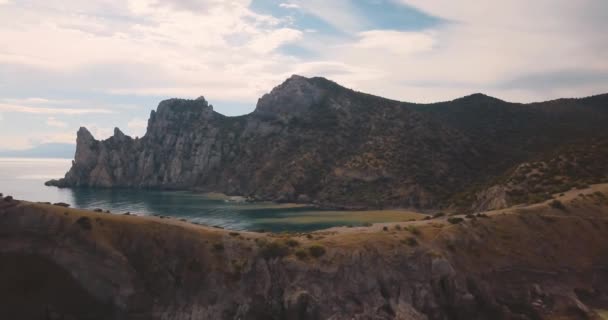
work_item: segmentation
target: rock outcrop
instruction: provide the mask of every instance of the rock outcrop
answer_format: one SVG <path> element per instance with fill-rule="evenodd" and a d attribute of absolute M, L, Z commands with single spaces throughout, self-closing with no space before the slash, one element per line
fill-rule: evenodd
<path fill-rule="evenodd" d="M 395 225 L 349 228 L 302 234 L 266 234 L 230 231 L 197 226 L 169 219 L 105 214 L 27 202 L 0 203 L 0 313 L 7 319 L 269 319 L 400 319 L 404 320 L 561 319 L 600 319 L 594 310 L 608 308 L 608 185 L 602 185 L 578 197 L 574 191 L 564 197 L 562 209 L 541 204 L 504 213 L 492 213 L 452 225 L 443 218 Z M 312 247 L 325 249 L 320 254 L 312 255 Z"/>
<path fill-rule="evenodd" d="M 147 132 L 141 139 L 131 139 L 118 130 L 108 140 L 98 141 L 83 127 L 78 132 L 76 153 L 73 166 L 63 179 L 48 181 L 49 185 L 64 187 L 117 187 L 183 189 L 220 192 L 259 199 L 279 201 L 308 201 L 334 207 L 403 207 L 436 208 L 449 205 L 457 194 L 489 181 L 521 163 L 565 143 L 600 135 L 608 119 L 608 95 L 524 105 L 508 103 L 488 96 L 477 94 L 449 102 L 421 105 L 399 102 L 349 90 L 325 79 L 293 76 L 260 99 L 254 112 L 245 116 L 227 117 L 215 112 L 203 97 L 195 100 L 172 99 L 164 101 L 150 115 Z"/>

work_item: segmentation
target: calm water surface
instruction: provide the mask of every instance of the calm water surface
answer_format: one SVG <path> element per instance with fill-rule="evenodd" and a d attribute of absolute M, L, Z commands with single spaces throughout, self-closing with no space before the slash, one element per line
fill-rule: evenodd
<path fill-rule="evenodd" d="M 93 189 L 89 188 L 63 189 L 45 186 L 44 182 L 51 179 L 63 177 L 71 165 L 71 159 L 32 159 L 0 158 L 0 192 L 22 200 L 49 202 L 66 202 L 76 208 L 91 209 L 100 208 L 116 213 L 130 212 L 145 215 L 162 215 L 185 219 L 211 226 L 219 226 L 230 229 L 240 230 L 295 231 L 307 231 L 347 224 L 338 218 L 328 221 L 327 217 L 321 221 L 315 221 L 314 217 L 319 215 L 319 211 L 304 207 L 294 208 L 268 203 L 236 203 L 191 192 L 160 191 L 121 189 Z M 291 218 L 312 217 L 305 223 L 289 223 Z"/>

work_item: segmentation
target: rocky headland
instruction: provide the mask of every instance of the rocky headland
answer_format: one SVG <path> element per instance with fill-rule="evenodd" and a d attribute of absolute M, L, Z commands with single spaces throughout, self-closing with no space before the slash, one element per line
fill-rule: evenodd
<path fill-rule="evenodd" d="M 392 207 L 434 209 L 453 207 L 481 210 L 504 208 L 517 203 L 531 203 L 545 200 L 553 189 L 530 187 L 538 197 L 517 197 L 528 189 L 512 184 L 505 187 L 503 182 L 524 163 L 537 161 L 550 154 L 559 159 L 557 152 L 568 146 L 591 146 L 590 140 L 607 141 L 605 126 L 608 121 L 608 95 L 526 104 L 509 103 L 480 93 L 451 101 L 425 105 L 400 102 L 350 90 L 326 79 L 293 76 L 258 100 L 255 111 L 245 116 L 227 117 L 216 112 L 204 98 L 194 100 L 172 99 L 161 102 L 156 110 L 151 112 L 146 133 L 142 138 L 133 139 L 116 129 L 113 136 L 103 141 L 97 141 L 85 127 L 78 130 L 76 155 L 72 167 L 63 179 L 50 181 L 46 184 L 62 187 L 116 187 L 197 190 L 243 196 L 256 200 L 309 203 L 338 208 L 385 208 Z M 608 167 L 596 166 L 585 184 L 608 182 Z M 553 184 L 570 186 L 582 183 L 578 175 Z"/>

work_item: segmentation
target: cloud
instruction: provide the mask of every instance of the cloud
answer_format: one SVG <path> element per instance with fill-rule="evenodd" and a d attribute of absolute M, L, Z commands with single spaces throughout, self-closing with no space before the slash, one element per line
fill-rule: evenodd
<path fill-rule="evenodd" d="M 281 3 L 280 2 L 279 7 L 289 9 L 298 9 L 301 7 L 297 4 L 293 3 Z"/>
<path fill-rule="evenodd" d="M 9 112 L 27 113 L 34 114 L 59 114 L 72 115 L 95 114 L 106 114 L 113 113 L 112 110 L 96 108 L 63 108 L 41 107 L 33 107 L 29 106 L 0 103 L 0 111 Z"/>
<path fill-rule="evenodd" d="M 48 119 L 47 117 L 46 123 L 48 126 L 60 128 L 65 128 L 67 127 L 67 123 L 56 119 L 55 117 L 49 117 Z"/>

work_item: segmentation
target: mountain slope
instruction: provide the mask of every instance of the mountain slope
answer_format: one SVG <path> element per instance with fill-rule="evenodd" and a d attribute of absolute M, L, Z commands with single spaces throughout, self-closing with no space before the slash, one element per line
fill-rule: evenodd
<path fill-rule="evenodd" d="M 74 165 L 63 180 L 48 182 L 58 186 L 134 187 L 141 188 L 190 189 L 221 192 L 277 201 L 316 202 L 326 206 L 347 207 L 403 207 L 436 208 L 449 205 L 456 193 L 485 184 L 520 163 L 569 141 L 597 136 L 608 119 L 608 95 L 579 99 L 568 99 L 526 105 L 509 103 L 479 94 L 447 102 L 425 105 L 403 103 L 349 90 L 323 78 L 308 78 L 293 76 L 260 99 L 254 112 L 241 117 L 227 117 L 215 112 L 203 98 L 192 100 L 173 99 L 164 101 L 151 114 L 146 135 L 140 139 L 131 139 L 117 129 L 114 136 L 104 141 L 96 141 L 85 128 L 80 128 Z"/>

